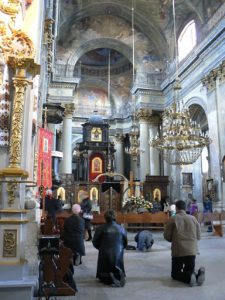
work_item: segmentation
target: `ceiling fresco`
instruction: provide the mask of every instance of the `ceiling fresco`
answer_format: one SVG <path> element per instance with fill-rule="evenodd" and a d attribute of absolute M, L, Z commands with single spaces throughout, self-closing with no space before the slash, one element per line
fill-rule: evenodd
<path fill-rule="evenodd" d="M 157 81 L 154 76 L 163 75 L 158 78 L 165 78 L 168 66 L 173 62 L 175 53 L 174 48 L 172 0 L 114 0 L 110 1 L 100 0 L 60 0 L 60 12 L 58 22 L 58 35 L 56 40 L 55 55 L 56 64 L 67 65 L 71 68 L 78 68 L 81 64 L 81 79 L 75 96 L 75 100 L 78 106 L 75 112 L 79 115 L 88 115 L 97 107 L 101 115 L 108 117 L 112 116 L 127 117 L 132 112 L 131 105 L 131 89 L 135 78 L 139 83 L 147 78 L 153 78 L 153 83 Z M 175 0 L 176 20 L 176 30 L 178 35 L 187 22 L 194 18 L 197 27 L 199 43 L 207 32 L 201 28 L 225 0 Z M 109 48 L 111 53 L 110 66 L 111 70 L 110 87 L 110 95 L 108 95 L 108 68 Z M 134 46 L 133 48 L 132 17 L 132 2 L 134 9 Z M 132 64 L 134 60 L 135 77 L 133 77 Z"/>

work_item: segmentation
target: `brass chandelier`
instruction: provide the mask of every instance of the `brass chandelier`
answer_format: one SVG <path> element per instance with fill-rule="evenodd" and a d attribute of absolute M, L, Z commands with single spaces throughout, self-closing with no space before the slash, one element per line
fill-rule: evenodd
<path fill-rule="evenodd" d="M 188 107 L 185 108 L 180 98 L 181 87 L 178 75 L 178 63 L 177 46 L 175 24 L 175 0 L 173 0 L 173 10 L 174 32 L 175 43 L 176 53 L 176 77 L 173 89 L 174 93 L 173 104 L 165 110 L 162 115 L 162 131 L 161 135 L 157 135 L 151 142 L 151 146 L 159 150 L 163 158 L 168 164 L 173 165 L 184 165 L 193 164 L 198 158 L 201 154 L 203 148 L 209 145 L 211 141 L 209 137 L 201 131 L 200 125 L 196 123 L 198 122 L 192 120 L 190 116 L 190 112 Z"/>

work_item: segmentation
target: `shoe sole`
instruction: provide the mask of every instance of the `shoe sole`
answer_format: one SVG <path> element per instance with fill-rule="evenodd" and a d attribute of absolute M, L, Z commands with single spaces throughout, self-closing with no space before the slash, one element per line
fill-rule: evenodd
<path fill-rule="evenodd" d="M 110 273 L 110 277 L 112 280 L 112 285 L 110 286 L 117 287 L 121 287 L 121 285 L 120 281 L 116 279 L 113 273 Z"/>
<path fill-rule="evenodd" d="M 197 283 L 200 287 L 201 286 L 205 280 L 205 268 L 203 267 L 201 267 L 198 272 Z"/>
<path fill-rule="evenodd" d="M 196 285 L 197 280 L 196 279 L 196 275 L 197 274 L 193 273 L 192 272 L 189 284 L 190 287 L 194 287 L 192 286 Z"/>

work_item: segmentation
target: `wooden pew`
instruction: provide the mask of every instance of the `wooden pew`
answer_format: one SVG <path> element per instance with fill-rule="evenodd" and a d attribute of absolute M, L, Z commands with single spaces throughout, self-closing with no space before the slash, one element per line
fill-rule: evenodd
<path fill-rule="evenodd" d="M 42 297 L 43 296 L 47 297 L 54 296 L 72 296 L 76 294 L 76 292 L 64 279 L 66 275 L 70 269 L 71 264 L 73 264 L 73 254 L 72 250 L 62 245 L 59 249 L 59 255 L 54 255 L 44 254 L 42 258 L 41 264 L 41 268 L 39 276 L 41 276 L 41 282 L 39 278 L 39 290 L 38 294 Z"/>
<path fill-rule="evenodd" d="M 211 213 L 208 213 L 198 212 L 195 216 L 200 224 L 211 223 L 212 223 L 212 225 L 214 230 L 214 234 L 218 236 L 223 236 L 223 222 L 225 219 L 225 213 L 224 211 L 218 212 L 219 211 L 215 211 Z"/>
<path fill-rule="evenodd" d="M 168 220 L 169 219 L 169 215 L 167 213 L 163 212 L 158 212 L 156 213 L 148 213 L 138 214 L 132 213 L 124 214 L 124 223 L 126 228 L 129 229 L 163 229 L 165 224 Z"/>
<path fill-rule="evenodd" d="M 162 229 L 169 218 L 168 214 L 164 212 L 150 213 L 136 214 L 138 213 L 129 213 L 125 214 L 117 211 L 117 215 L 116 219 L 117 223 L 122 224 L 124 224 L 125 228 L 128 229 L 140 229 L 145 228 L 158 229 Z M 95 227 L 97 226 L 105 223 L 104 214 L 105 213 L 94 213 L 93 216 L 93 220 L 91 220 L 91 224 Z M 60 227 L 60 233 L 63 229 L 64 223 L 65 218 L 69 217 L 72 214 L 69 212 L 64 212 L 62 213 L 57 215 L 57 222 L 59 229 Z"/>
<path fill-rule="evenodd" d="M 39 289 L 38 293 L 40 297 L 45 296 L 47 300 L 51 296 L 72 296 L 76 294 L 76 290 L 69 285 L 74 282 L 75 287 L 75 282 L 73 281 L 73 277 L 71 273 L 71 265 L 73 269 L 73 254 L 72 250 L 68 248 L 63 245 L 60 245 L 57 255 L 53 253 L 49 252 L 42 253 L 40 248 L 39 251 L 40 258 L 39 275 Z M 51 216 L 50 218 L 46 216 L 46 218 L 42 220 L 41 232 L 45 237 L 51 236 L 51 237 L 55 236 L 56 231 L 59 232 L 59 230 L 54 227 Z M 70 282 L 66 281 L 70 278 Z M 65 218 L 65 214 L 63 217 Z M 58 237 L 59 240 L 59 234 Z"/>

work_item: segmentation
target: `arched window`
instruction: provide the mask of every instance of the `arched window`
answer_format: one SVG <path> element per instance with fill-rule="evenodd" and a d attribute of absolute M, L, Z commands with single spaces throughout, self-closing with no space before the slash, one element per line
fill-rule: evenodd
<path fill-rule="evenodd" d="M 196 21 L 192 20 L 185 26 L 180 35 L 178 39 L 178 55 L 179 61 L 180 61 L 187 56 L 194 47 L 196 44 L 196 31 L 195 22 Z"/>

